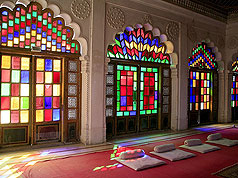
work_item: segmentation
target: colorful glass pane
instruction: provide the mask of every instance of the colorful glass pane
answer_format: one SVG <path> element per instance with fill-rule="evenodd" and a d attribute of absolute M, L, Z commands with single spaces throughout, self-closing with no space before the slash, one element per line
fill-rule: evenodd
<path fill-rule="evenodd" d="M 234 73 L 232 77 L 232 81 L 231 96 L 231 107 L 237 107 L 238 105 L 238 76 L 235 72 L 235 75 Z"/>
<path fill-rule="evenodd" d="M 17 4 L 14 9 L 6 13 L 2 13 L 1 20 L 2 22 L 0 27 L 2 29 L 0 33 L 1 38 L 0 42 L 2 46 L 15 47 L 26 48 L 28 49 L 34 46 L 41 47 L 41 50 L 55 51 L 60 52 L 74 53 L 79 54 L 80 52 L 80 45 L 78 41 L 72 40 L 73 34 L 73 30 L 67 27 L 62 25 L 62 21 L 58 18 L 53 18 L 52 12 L 46 12 L 40 9 L 43 7 L 37 2 L 32 2 L 27 5 L 27 13 L 24 8 L 21 4 Z M 19 13 L 23 11 L 26 13 Z M 53 31 L 51 30 L 54 25 Z M 27 69 L 21 69 L 24 70 L 29 70 Z M 36 7 L 35 9 L 32 7 Z"/>

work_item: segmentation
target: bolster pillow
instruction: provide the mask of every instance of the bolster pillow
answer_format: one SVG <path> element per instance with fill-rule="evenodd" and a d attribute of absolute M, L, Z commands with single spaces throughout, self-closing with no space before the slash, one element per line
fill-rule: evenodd
<path fill-rule="evenodd" d="M 175 150 L 175 146 L 172 142 L 171 144 L 167 144 L 156 146 L 154 147 L 154 151 L 158 153 L 165 152 L 173 150 Z"/>
<path fill-rule="evenodd" d="M 136 158 L 143 157 L 145 154 L 144 150 L 140 149 L 136 149 L 134 150 L 130 150 L 123 152 L 121 152 L 119 158 L 123 160 Z"/>
<path fill-rule="evenodd" d="M 188 146 L 192 146 L 201 145 L 202 143 L 203 142 L 199 139 L 189 139 L 184 141 L 184 145 Z"/>
<path fill-rule="evenodd" d="M 208 135 L 207 140 L 209 140 L 209 141 L 221 139 L 222 137 L 221 133 L 214 133 L 216 134 L 212 134 Z"/>

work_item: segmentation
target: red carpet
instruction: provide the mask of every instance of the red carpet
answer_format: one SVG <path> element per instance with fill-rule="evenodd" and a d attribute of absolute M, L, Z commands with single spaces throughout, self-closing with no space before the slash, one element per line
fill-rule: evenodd
<path fill-rule="evenodd" d="M 200 138 L 204 142 L 206 139 L 207 135 L 211 134 L 211 132 L 174 140 L 173 140 L 150 144 L 142 146 L 136 147 L 134 148 L 141 148 L 145 150 L 146 154 L 159 159 L 164 160 L 167 164 L 162 166 L 148 169 L 141 171 L 135 171 L 125 166 L 119 167 L 114 166 L 106 168 L 109 165 L 113 165 L 118 162 L 114 160 L 110 160 L 110 157 L 113 151 L 106 151 L 98 153 L 95 153 L 67 158 L 48 161 L 36 163 L 35 165 L 27 168 L 24 172 L 22 176 L 29 178 L 52 178 L 57 177 L 64 178 L 76 178 L 74 177 L 84 178 L 93 177 L 91 178 L 99 177 L 104 178 L 108 177 L 113 178 L 129 178 L 133 177 L 140 178 L 158 178 L 156 177 L 165 178 L 210 178 L 214 178 L 218 177 L 211 174 L 223 168 L 238 162 L 238 146 L 230 147 L 220 146 L 221 150 L 216 151 L 204 154 L 199 153 L 191 151 L 188 151 L 195 153 L 196 157 L 189 159 L 176 162 L 171 162 L 148 153 L 152 151 L 154 146 L 156 145 L 168 143 L 175 143 L 176 147 L 182 145 L 185 139 L 196 138 Z M 231 139 L 238 139 L 238 128 L 229 129 L 218 131 L 225 137 Z M 93 169 L 101 166 L 105 166 L 104 168 L 93 171 Z M 188 150 L 182 149 L 186 151 Z"/>

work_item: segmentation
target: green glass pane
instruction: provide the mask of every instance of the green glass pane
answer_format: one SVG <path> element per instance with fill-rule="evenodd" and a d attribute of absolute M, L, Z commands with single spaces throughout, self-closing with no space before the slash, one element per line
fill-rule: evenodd
<path fill-rule="evenodd" d="M 133 101 L 133 110 L 137 110 L 136 109 L 137 104 L 136 101 Z"/>
<path fill-rule="evenodd" d="M 22 97 L 21 100 L 21 109 L 29 109 L 29 97 Z"/>
<path fill-rule="evenodd" d="M 71 43 L 73 44 L 70 46 L 75 47 L 75 43 Z M 60 31 L 60 33 L 61 33 L 61 32 Z M 61 37 L 61 34 L 60 35 Z"/>
<path fill-rule="evenodd" d="M 158 73 L 155 73 L 155 81 L 158 81 Z"/>
<path fill-rule="evenodd" d="M 27 14 L 27 19 L 31 19 L 31 14 Z"/>
<path fill-rule="evenodd" d="M 158 88 L 158 84 L 159 83 L 155 82 L 155 89 L 157 92 Z"/>
<path fill-rule="evenodd" d="M 152 68 L 147 68 L 148 73 L 149 72 L 152 72 Z"/>
<path fill-rule="evenodd" d="M 157 113 L 157 110 L 152 110 L 153 115 L 154 114 Z"/>
<path fill-rule="evenodd" d="M 61 36 L 61 32 L 59 30 L 57 33 L 57 36 Z M 49 26 L 49 25 L 48 24 L 48 26 Z"/>
<path fill-rule="evenodd" d="M 15 23 L 18 24 L 19 24 L 19 18 L 15 18 Z"/>
<path fill-rule="evenodd" d="M 231 101 L 231 107 L 234 107 L 235 106 L 235 102 L 233 101 Z"/>
<path fill-rule="evenodd" d="M 143 100 L 144 94 L 144 92 L 140 92 L 140 100 Z"/>
<path fill-rule="evenodd" d="M 13 21 L 11 20 L 9 20 L 9 26 L 13 26 Z"/>
<path fill-rule="evenodd" d="M 158 72 L 158 69 L 157 68 L 153 68 L 153 72 Z"/>
<path fill-rule="evenodd" d="M 131 67 L 131 71 L 137 71 L 137 67 Z"/>
<path fill-rule="evenodd" d="M 52 28 L 52 24 L 48 24 L 48 29 L 51 29 Z"/>
<path fill-rule="evenodd" d="M 37 45 L 35 43 L 31 43 L 31 47 L 33 47 Z"/>
<path fill-rule="evenodd" d="M 118 91 L 117 94 L 117 101 L 120 101 L 120 91 Z"/>
<path fill-rule="evenodd" d="M 33 17 L 37 17 L 37 12 L 35 11 L 33 11 L 32 14 Z"/>
<path fill-rule="evenodd" d="M 117 112 L 117 116 L 123 116 L 123 112 Z"/>
<path fill-rule="evenodd" d="M 15 83 L 19 83 L 20 81 L 20 70 L 12 70 L 11 82 Z"/>
<path fill-rule="evenodd" d="M 207 80 L 210 80 L 210 73 L 207 73 Z"/>
<path fill-rule="evenodd" d="M 151 114 L 151 110 L 147 110 L 146 113 L 147 114 Z"/>
<path fill-rule="evenodd" d="M 1 96 L 9 96 L 10 94 L 10 84 L 6 83 L 2 83 L 1 86 Z"/>
<path fill-rule="evenodd" d="M 140 89 L 140 90 L 144 90 L 144 82 L 141 82 Z"/>
<path fill-rule="evenodd" d="M 130 70 L 130 66 L 125 66 L 125 70 L 129 70 L 128 71 Z"/>
<path fill-rule="evenodd" d="M 231 94 L 233 94 L 233 88 L 231 88 Z"/>
<path fill-rule="evenodd" d="M 43 20 L 43 25 L 47 25 L 47 20 Z"/>
<path fill-rule="evenodd" d="M 133 100 L 137 100 L 137 93 L 135 92 L 133 92 Z"/>
<path fill-rule="evenodd" d="M 119 70 L 123 70 L 123 66 L 121 65 L 117 65 L 117 69 Z"/>
<path fill-rule="evenodd" d="M 127 111 L 128 112 L 124 112 L 124 116 L 129 116 L 130 113 Z"/>
<path fill-rule="evenodd" d="M 38 17 L 38 21 L 42 21 L 42 16 L 40 14 Z"/>
<path fill-rule="evenodd" d="M 157 101 L 155 101 L 154 104 L 154 108 L 157 109 Z"/>
<path fill-rule="evenodd" d="M 137 81 L 137 72 L 132 73 L 134 74 L 134 76 L 133 80 L 136 81 Z"/>
<path fill-rule="evenodd" d="M 78 49 L 78 45 L 76 45 L 76 52 Z"/>
<path fill-rule="evenodd" d="M 117 90 L 120 90 L 120 81 L 117 81 Z"/>
<path fill-rule="evenodd" d="M 144 81 L 144 72 L 141 72 L 141 81 Z"/>
<path fill-rule="evenodd" d="M 62 40 L 66 40 L 66 35 L 62 35 Z M 54 29 L 54 28 L 53 27 L 53 29 Z"/>
<path fill-rule="evenodd" d="M 133 82 L 133 91 L 136 91 L 137 89 L 137 82 Z"/>
<path fill-rule="evenodd" d="M 117 111 L 120 111 L 120 102 L 117 102 Z"/>
<path fill-rule="evenodd" d="M 143 101 L 140 101 L 140 110 L 143 110 Z"/>
<path fill-rule="evenodd" d="M 141 116 L 143 114 L 145 114 L 145 111 L 140 111 Z"/>
<path fill-rule="evenodd" d="M 2 23 L 2 27 L 3 29 L 7 29 L 7 23 Z"/>
<path fill-rule="evenodd" d="M 23 21 L 25 21 L 25 16 L 21 16 L 21 21 L 25 22 Z"/>
<path fill-rule="evenodd" d="M 54 27 L 52 31 L 54 32 L 52 33 L 56 33 L 57 31 L 58 30 Z"/>
<path fill-rule="evenodd" d="M 120 80 L 120 73 L 122 72 L 118 71 L 117 72 L 117 80 Z"/>
<path fill-rule="evenodd" d="M 141 71 L 146 72 L 146 68 L 145 67 L 141 67 Z"/>

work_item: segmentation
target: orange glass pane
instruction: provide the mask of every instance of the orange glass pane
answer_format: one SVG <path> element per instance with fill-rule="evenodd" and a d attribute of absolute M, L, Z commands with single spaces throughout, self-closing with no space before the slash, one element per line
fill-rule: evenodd
<path fill-rule="evenodd" d="M 44 83 L 44 72 L 36 72 L 36 83 Z"/>

